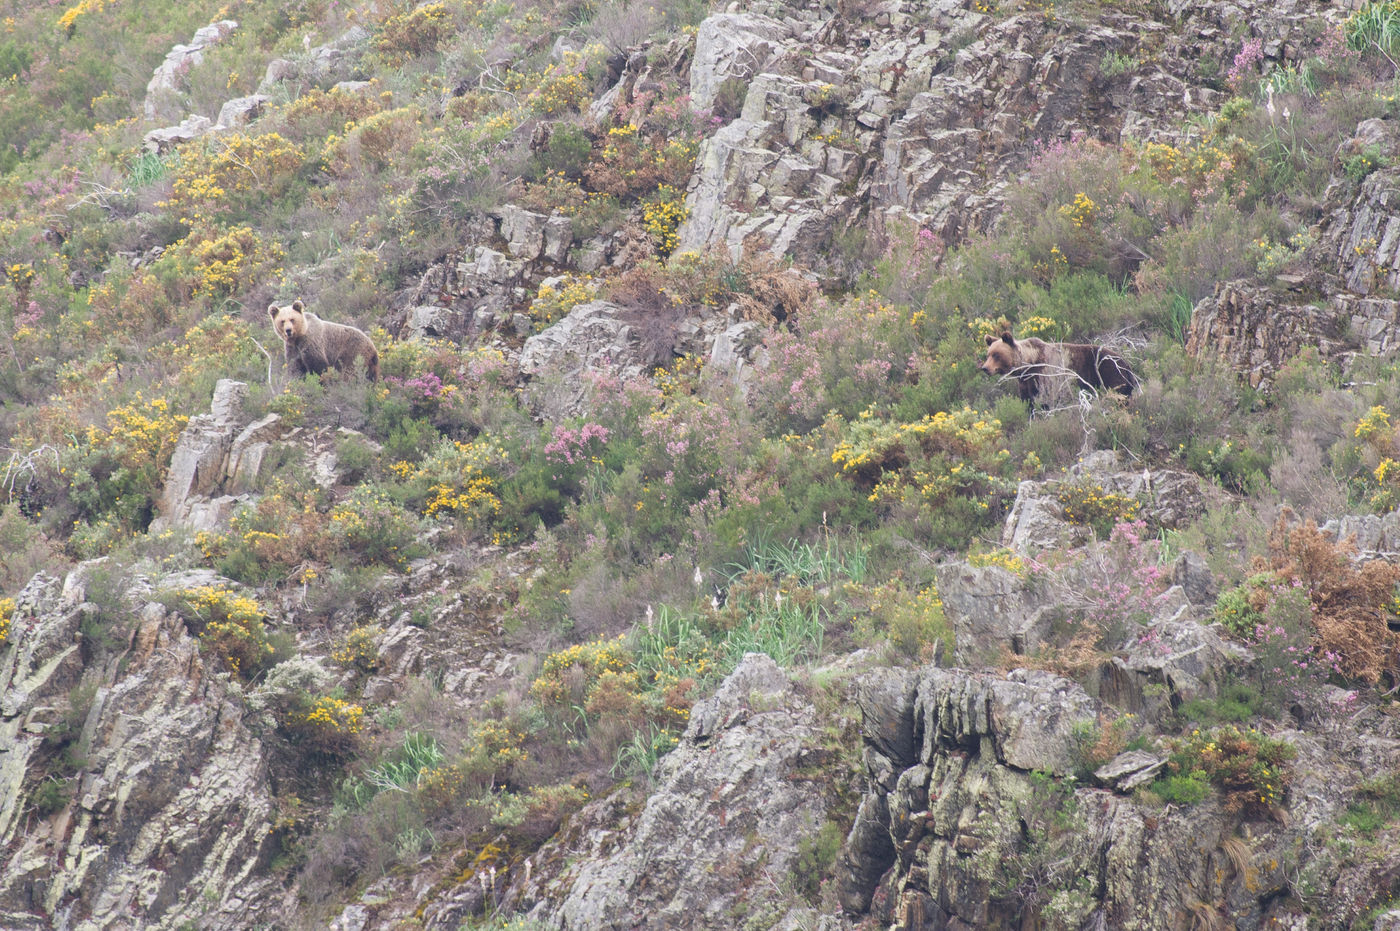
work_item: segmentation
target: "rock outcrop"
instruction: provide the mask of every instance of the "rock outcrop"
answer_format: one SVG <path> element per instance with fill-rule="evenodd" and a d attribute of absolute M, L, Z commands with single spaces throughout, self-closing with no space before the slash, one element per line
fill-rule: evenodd
<path fill-rule="evenodd" d="M 281 889 L 264 868 L 272 852 L 274 811 L 263 744 L 244 724 L 244 707 L 228 677 L 208 667 L 184 621 L 153 600 L 150 588 L 123 586 L 98 564 L 85 564 L 63 581 L 40 575 L 19 595 L 8 648 L 0 656 L 0 836 L 4 862 L 0 872 L 0 925 L 20 931 L 53 928 L 89 929 L 198 927 L 232 931 L 275 919 Z M 164 580 L 163 585 L 186 587 L 213 581 L 212 572 Z"/>
<path fill-rule="evenodd" d="M 239 27 L 236 21 L 222 20 L 198 29 L 189 43 L 174 46 L 154 73 L 147 87 L 144 108 L 146 120 L 167 119 L 179 119 L 184 112 L 179 97 L 190 71 L 203 63 L 205 51 L 223 41 Z"/>
<path fill-rule="evenodd" d="M 841 778 L 832 754 L 824 749 L 817 709 L 767 655 L 749 654 L 708 700 L 697 703 L 680 743 L 663 758 L 653 778 L 655 787 L 639 811 L 629 817 L 617 809 L 622 797 L 601 801 L 580 813 L 562 838 L 534 855 L 543 873 L 566 852 L 571 864 L 553 878 L 522 893 L 525 900 L 538 899 L 533 913 L 566 929 L 722 929 L 740 927 L 786 928 L 817 920 L 814 910 L 794 904 L 791 885 L 799 852 L 836 813 L 823 786 Z"/>
<path fill-rule="evenodd" d="M 276 413 L 246 424 L 240 407 L 248 385 L 223 378 L 215 386 L 210 413 L 192 416 L 177 442 L 151 528 L 155 533 L 178 527 L 194 532 L 212 530 L 225 523 L 239 505 L 250 501 L 266 474 L 270 452 L 282 445 L 304 458 L 308 478 L 326 488 L 341 480 L 335 441 L 347 435 L 363 436 L 344 427 L 338 430 L 291 427 Z"/>
<path fill-rule="evenodd" d="M 1327 791 L 1315 785 L 1329 770 L 1315 762 L 1322 757 L 1357 752 L 1394 759 L 1400 747 L 1394 740 L 1337 735 L 1329 744 L 1298 733 L 1288 734 L 1300 753 L 1288 813 L 1275 818 L 1249 818 L 1211 798 L 1183 813 L 1152 806 L 1124 795 L 1162 765 L 1160 754 L 1124 754 L 1099 770 L 1104 788 L 1079 787 L 1071 777 L 1076 763 L 1066 752 L 1076 727 L 1090 726 L 1101 709 L 1078 685 L 1045 673 L 1014 671 L 1004 678 L 961 670 L 926 670 L 915 680 L 897 669 L 871 672 L 863 689 L 885 697 L 874 715 L 864 702 L 867 789 L 846 849 L 870 847 L 870 838 L 887 838 L 893 865 L 872 883 L 870 873 L 852 869 L 841 877 L 843 905 L 884 925 L 906 928 L 1013 928 L 1034 920 L 1053 927 L 1136 927 L 1167 930 L 1202 921 L 1243 928 L 1308 926 L 1304 912 L 1288 893 L 1299 870 L 1336 892 L 1383 867 L 1377 862 L 1354 874 L 1321 856 L 1313 860 L 1307 840 L 1318 822 L 1340 814 L 1345 787 L 1354 787 L 1365 767 L 1351 768 Z"/>

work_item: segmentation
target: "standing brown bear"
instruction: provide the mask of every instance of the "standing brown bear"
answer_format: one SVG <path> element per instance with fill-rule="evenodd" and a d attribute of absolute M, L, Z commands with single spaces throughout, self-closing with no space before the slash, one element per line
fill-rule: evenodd
<path fill-rule="evenodd" d="M 370 338 L 358 328 L 323 320 L 313 313 L 305 311 L 303 303 L 299 300 L 288 306 L 269 305 L 268 313 L 277 332 L 285 344 L 285 363 L 293 376 L 324 373 L 331 366 L 343 371 L 349 370 L 357 358 L 364 358 L 367 377 L 372 381 L 377 380 L 379 358 L 377 350 Z"/>
<path fill-rule="evenodd" d="M 1049 342 L 1034 337 L 1016 341 L 1008 329 L 999 337 L 987 336 L 988 351 L 986 359 L 978 366 L 982 371 L 999 376 L 1012 376 L 1017 380 L 1021 399 L 1034 405 L 1037 397 L 1053 396 L 1056 389 L 1076 380 L 1075 388 L 1116 390 L 1128 398 L 1140 383 L 1122 355 L 1111 349 L 1099 345 Z"/>

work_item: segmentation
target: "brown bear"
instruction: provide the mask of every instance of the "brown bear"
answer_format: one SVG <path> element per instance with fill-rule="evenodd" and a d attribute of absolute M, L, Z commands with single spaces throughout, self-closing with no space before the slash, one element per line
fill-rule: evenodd
<path fill-rule="evenodd" d="M 1008 329 L 999 337 L 987 336 L 987 357 L 978 367 L 983 371 L 996 376 L 1011 376 L 1017 380 L 1021 399 L 1034 405 L 1038 397 L 1050 396 L 1056 388 L 1075 382 L 1074 388 L 1117 390 L 1128 398 L 1140 383 L 1122 355 L 1111 349 L 1099 345 L 1049 342 L 1034 337 L 1016 341 Z"/>
<path fill-rule="evenodd" d="M 331 366 L 343 371 L 349 370 L 357 358 L 364 358 L 367 376 L 371 381 L 378 380 L 379 353 L 368 335 L 356 327 L 323 320 L 313 313 L 305 311 L 302 301 L 298 300 L 288 306 L 269 305 L 268 313 L 277 332 L 285 344 L 285 362 L 292 375 L 322 374 Z"/>

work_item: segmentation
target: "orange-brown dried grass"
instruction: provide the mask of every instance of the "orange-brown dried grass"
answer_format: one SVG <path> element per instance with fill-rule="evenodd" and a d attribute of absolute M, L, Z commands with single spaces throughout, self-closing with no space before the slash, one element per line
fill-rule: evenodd
<path fill-rule="evenodd" d="M 1355 545 L 1351 539 L 1333 542 L 1312 521 L 1289 525 L 1289 515 L 1283 515 L 1269 535 L 1270 567 L 1283 578 L 1300 580 L 1309 594 L 1316 631 L 1314 645 L 1320 652 L 1335 654 L 1337 671 L 1348 677 L 1374 684 L 1387 674 L 1395 678 L 1400 637 L 1388 628 L 1388 620 L 1400 574 L 1400 567 L 1378 558 L 1357 565 Z"/>

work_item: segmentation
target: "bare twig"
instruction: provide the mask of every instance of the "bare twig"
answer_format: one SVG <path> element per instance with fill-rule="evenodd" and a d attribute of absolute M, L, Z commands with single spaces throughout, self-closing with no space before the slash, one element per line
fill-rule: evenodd
<path fill-rule="evenodd" d="M 13 500 L 15 485 L 21 474 L 28 473 L 31 477 L 37 474 L 37 460 L 42 454 L 47 453 L 53 456 L 56 466 L 59 460 L 58 450 L 48 444 L 44 444 L 22 455 L 18 450 L 12 451 L 0 482 L 5 487 L 8 500 Z"/>
<path fill-rule="evenodd" d="M 270 389 L 276 389 L 273 380 L 273 359 L 271 355 L 256 338 L 250 335 L 249 338 L 259 350 L 267 358 L 267 384 Z"/>

